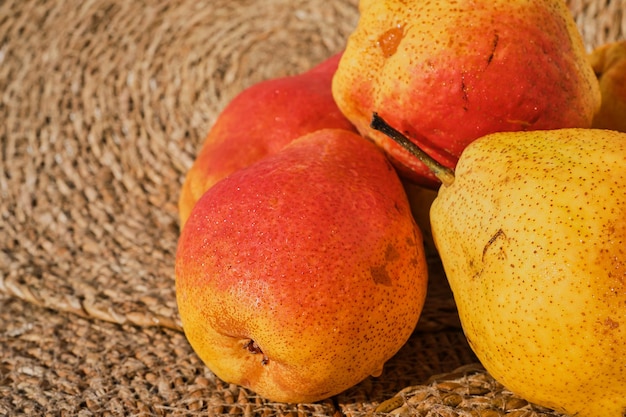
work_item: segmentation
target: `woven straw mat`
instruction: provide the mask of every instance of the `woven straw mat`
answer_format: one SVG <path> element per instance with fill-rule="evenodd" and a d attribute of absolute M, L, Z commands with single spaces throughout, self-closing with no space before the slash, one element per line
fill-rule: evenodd
<path fill-rule="evenodd" d="M 178 232 L 177 201 L 181 183 L 216 115 L 240 90 L 264 79 L 298 73 L 341 50 L 358 17 L 356 0 L 173 0 L 168 2 L 109 0 L 92 1 L 6 0 L 0 2 L 0 415 L 207 415 L 230 414 L 259 415 L 368 415 L 378 410 L 417 415 L 468 415 L 470 408 L 489 415 L 554 415 L 511 395 L 479 367 L 463 336 L 452 299 L 439 265 L 434 262 L 428 302 L 415 334 L 386 367 L 382 377 L 368 379 L 337 397 L 315 404 L 274 404 L 257 397 L 251 392 L 220 381 L 199 361 L 182 334 L 175 304 L 173 265 Z M 624 36 L 624 0 L 596 2 L 573 1 L 570 5 L 588 48 Z"/>

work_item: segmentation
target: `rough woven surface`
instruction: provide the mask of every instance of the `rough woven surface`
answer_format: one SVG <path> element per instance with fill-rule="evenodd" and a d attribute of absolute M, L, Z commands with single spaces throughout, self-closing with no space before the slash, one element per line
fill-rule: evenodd
<path fill-rule="evenodd" d="M 382 377 L 369 379 L 332 400 L 316 404 L 287 405 L 271 403 L 256 397 L 249 391 L 225 384 L 211 374 L 192 351 L 181 332 L 163 328 L 121 325 L 81 318 L 69 313 L 52 312 L 15 298 L 0 295 L 0 306 L 4 320 L 0 325 L 0 415 L 56 415 L 65 411 L 69 415 L 103 415 L 109 412 L 115 415 L 211 415 L 219 414 L 287 415 L 290 411 L 333 415 L 337 409 L 347 415 L 360 416 L 372 411 L 377 404 L 393 396 L 401 389 L 423 383 L 431 375 L 453 369 L 461 364 L 475 361 L 458 329 L 418 334 L 388 363 Z"/>
<path fill-rule="evenodd" d="M 236 93 L 259 80 L 301 72 L 341 49 L 358 18 L 355 0 L 173 0 L 168 2 L 109 0 L 93 1 L 7 0 L 0 2 L 0 347 L 0 415 L 214 415 L 219 413 L 253 415 L 337 414 L 365 415 L 403 389 L 400 402 L 385 403 L 387 410 L 418 415 L 465 415 L 480 402 L 501 415 L 544 412 L 519 402 L 501 403 L 511 396 L 480 370 L 468 369 L 422 384 L 430 377 L 476 361 L 461 332 L 451 296 L 443 278 L 432 280 L 429 300 L 415 335 L 386 368 L 381 378 L 367 380 L 342 395 L 320 404 L 286 405 L 268 403 L 249 392 L 220 382 L 199 362 L 180 331 L 173 288 L 173 263 L 178 230 L 176 204 L 182 179 L 217 114 Z M 588 48 L 624 37 L 626 0 L 594 1 L 571 0 L 570 4 Z M 472 383 L 488 387 L 476 391 Z"/>

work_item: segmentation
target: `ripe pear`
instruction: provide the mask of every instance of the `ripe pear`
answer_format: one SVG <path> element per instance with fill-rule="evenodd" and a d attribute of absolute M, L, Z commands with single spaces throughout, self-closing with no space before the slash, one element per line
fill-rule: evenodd
<path fill-rule="evenodd" d="M 454 167 L 462 151 L 471 141 L 489 133 L 591 126 L 592 119 L 600 104 L 598 81 L 588 60 L 581 36 L 564 0 L 479 0 L 475 1 L 361 0 L 359 23 L 349 38 L 333 80 L 333 94 L 340 109 L 362 134 L 375 140 L 389 155 L 402 175 L 419 184 L 436 188 L 439 184 L 428 168 L 384 135 L 369 127 L 371 115 L 375 110 L 392 125 L 449 169 Z"/>
<path fill-rule="evenodd" d="M 432 233 L 456 302 L 461 322 L 470 345 L 486 369 L 507 388 L 531 402 L 579 417 L 622 417 L 626 415 L 626 134 L 610 130 L 582 129 L 561 129 L 548 131 L 494 133 L 479 139 L 465 148 L 452 177 L 450 172 L 437 173 L 444 181 L 431 207 Z M 381 131 L 390 131 L 383 123 Z"/>
<path fill-rule="evenodd" d="M 602 128 L 626 132 L 626 41 L 618 41 L 605 44 L 593 50 L 589 57 L 593 68 L 598 78 L 601 92 L 602 100 L 601 107 L 599 111 L 595 116 L 593 120 L 593 127 Z"/>
<path fill-rule="evenodd" d="M 468 341 L 487 370 L 507 388 L 532 402 L 578 417 L 623 417 L 626 413 L 626 134 L 605 130 L 581 129 L 563 129 L 551 131 L 493 134 L 480 139 L 466 148 L 456 168 L 456 177 L 452 184 L 442 186 L 431 208 L 432 233 L 450 283 Z"/>
<path fill-rule="evenodd" d="M 427 255 L 430 253 L 436 253 L 434 242 L 432 236 L 430 220 L 430 209 L 433 202 L 437 195 L 437 191 L 427 187 L 421 186 L 407 180 L 403 180 L 404 185 L 414 219 L 422 234 Z"/>
<path fill-rule="evenodd" d="M 249 165 L 265 156 L 276 152 L 293 140 L 307 133 L 324 128 L 339 128 L 354 131 L 353 125 L 345 118 L 336 105 L 332 96 L 331 87 L 332 76 L 336 70 L 341 53 L 338 53 L 306 72 L 296 75 L 266 80 L 256 84 L 242 91 L 225 107 L 210 130 L 192 166 L 186 175 L 179 199 L 179 209 L 180 227 L 182 228 L 193 206 L 205 191 L 221 179 L 235 171 Z"/>
<path fill-rule="evenodd" d="M 215 184 L 196 203 L 181 233 L 176 256 L 176 296 L 185 334 L 196 353 L 216 375 L 225 381 L 248 387 L 262 397 L 278 402 L 314 402 L 340 393 L 371 375 L 380 375 L 383 366 L 408 340 L 421 314 L 427 286 L 427 268 L 421 234 L 412 217 L 408 201 L 399 177 L 380 149 L 373 143 L 355 133 L 340 129 L 322 129 L 297 139 L 279 151 L 234 173 Z"/>

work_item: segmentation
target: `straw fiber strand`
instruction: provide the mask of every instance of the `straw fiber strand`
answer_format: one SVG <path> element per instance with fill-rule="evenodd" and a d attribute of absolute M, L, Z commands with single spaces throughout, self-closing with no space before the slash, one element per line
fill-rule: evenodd
<path fill-rule="evenodd" d="M 459 368 L 452 372 L 440 375 L 434 375 L 423 385 L 403 389 L 395 396 L 378 405 L 373 411 L 389 413 L 396 416 L 413 416 L 436 417 L 444 416 L 457 417 L 498 417 L 502 416 L 517 417 L 558 417 L 563 415 L 550 410 L 530 403 L 514 395 L 488 375 L 480 365 L 470 364 Z"/>
<path fill-rule="evenodd" d="M 626 39 L 626 0 L 601 0 L 597 1 L 581 0 L 567 0 L 567 3 L 574 17 L 587 49 L 590 50 L 605 43 Z"/>
<path fill-rule="evenodd" d="M 23 416 L 92 415 L 183 416 L 208 415 L 283 416 L 308 415 L 362 417 L 385 411 L 399 415 L 547 417 L 557 415 L 525 403 L 496 383 L 476 362 L 461 329 L 455 305 L 440 265 L 433 257 L 427 302 L 415 333 L 398 354 L 387 363 L 381 377 L 368 379 L 332 399 L 315 404 L 275 404 L 257 397 L 251 391 L 219 381 L 198 359 L 182 334 L 175 304 L 173 268 L 178 231 L 178 190 L 208 131 L 221 110 L 241 90 L 261 80 L 302 72 L 342 49 L 358 18 L 357 0 L 182 0 L 98 1 L 0 0 L 0 275 L 0 415 Z M 588 48 L 625 37 L 626 0 L 568 1 Z"/>

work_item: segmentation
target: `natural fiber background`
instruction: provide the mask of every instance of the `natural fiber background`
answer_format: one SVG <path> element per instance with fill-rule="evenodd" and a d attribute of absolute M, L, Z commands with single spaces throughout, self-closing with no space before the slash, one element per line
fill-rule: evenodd
<path fill-rule="evenodd" d="M 215 378 L 194 355 L 181 332 L 174 297 L 173 264 L 178 231 L 176 205 L 179 187 L 216 115 L 235 94 L 259 80 L 301 72 L 341 49 L 358 17 L 355 0 L 250 0 L 94 1 L 2 0 L 0 10 L 0 415 L 212 415 L 216 414 L 275 415 L 298 413 L 364 415 L 405 387 L 404 399 L 421 398 L 420 411 L 415 404 L 402 412 L 463 414 L 488 397 L 500 414 L 533 408 L 512 397 L 481 371 L 474 368 L 426 381 L 433 375 L 475 362 L 459 327 L 452 299 L 440 272 L 432 280 L 428 303 L 415 335 L 377 379 L 370 379 L 332 400 L 310 405 L 275 405 Z M 570 4 L 588 48 L 624 37 L 626 0 L 592 1 L 572 0 Z"/>

